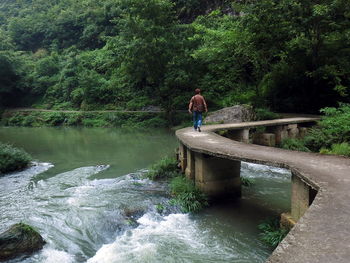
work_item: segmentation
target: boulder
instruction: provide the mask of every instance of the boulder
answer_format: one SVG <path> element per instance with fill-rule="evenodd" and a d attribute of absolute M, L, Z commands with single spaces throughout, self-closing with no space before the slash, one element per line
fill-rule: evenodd
<path fill-rule="evenodd" d="M 252 107 L 248 105 L 235 105 L 235 106 L 224 108 L 220 110 L 210 113 L 209 114 L 205 119 L 205 123 L 234 123 L 250 121 L 254 120 L 255 116 L 255 115 L 254 111 Z"/>
<path fill-rule="evenodd" d="M 13 258 L 24 255 L 29 255 L 41 249 L 45 243 L 44 239 L 43 239 L 39 233 L 34 230 L 31 226 L 21 223 L 10 226 L 8 230 L 0 234 L 0 261 L 4 261 Z"/>

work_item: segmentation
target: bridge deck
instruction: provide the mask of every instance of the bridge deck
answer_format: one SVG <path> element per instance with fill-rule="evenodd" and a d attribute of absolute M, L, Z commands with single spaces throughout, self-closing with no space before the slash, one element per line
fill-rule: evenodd
<path fill-rule="evenodd" d="M 192 151 L 203 153 L 223 158 L 269 165 L 287 168 L 318 190 L 318 193 L 312 204 L 303 216 L 266 262 L 300 263 L 341 262 L 350 263 L 350 159 L 343 157 L 285 150 L 282 149 L 243 143 L 231 140 L 214 133 L 217 130 L 251 128 L 261 126 L 271 126 L 314 121 L 314 118 L 290 118 L 285 119 L 266 121 L 204 126 L 201 133 L 195 131 L 191 128 L 180 129 L 175 134 L 181 142 Z"/>

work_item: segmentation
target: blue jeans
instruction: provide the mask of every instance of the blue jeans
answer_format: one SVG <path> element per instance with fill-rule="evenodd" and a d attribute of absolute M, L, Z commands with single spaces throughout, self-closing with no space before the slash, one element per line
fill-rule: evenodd
<path fill-rule="evenodd" d="M 199 127 L 201 127 L 202 121 L 202 112 L 197 111 L 193 111 L 193 120 L 194 128 L 197 129 Z"/>

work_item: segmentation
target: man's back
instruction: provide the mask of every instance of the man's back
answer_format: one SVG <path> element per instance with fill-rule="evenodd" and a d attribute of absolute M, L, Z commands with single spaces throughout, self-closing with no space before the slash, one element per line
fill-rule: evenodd
<path fill-rule="evenodd" d="M 193 105 L 192 107 L 193 111 L 198 111 L 202 112 L 204 109 L 206 104 L 203 96 L 199 94 L 196 94 L 196 95 L 192 97 L 192 101 Z"/>

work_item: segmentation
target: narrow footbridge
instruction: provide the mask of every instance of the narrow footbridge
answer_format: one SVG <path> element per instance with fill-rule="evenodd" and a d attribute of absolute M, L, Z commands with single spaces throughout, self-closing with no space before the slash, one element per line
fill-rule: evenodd
<path fill-rule="evenodd" d="M 281 215 L 281 224 L 292 229 L 266 262 L 295 263 L 350 263 L 350 158 L 312 153 L 283 150 L 279 148 L 269 147 L 279 143 L 283 138 L 303 136 L 309 127 L 315 124 L 317 118 L 288 118 L 275 120 L 216 125 L 209 125 L 202 128 L 202 132 L 194 131 L 192 127 L 179 130 L 175 133 L 180 143 L 179 156 L 181 167 L 187 177 L 195 181 L 196 185 L 210 196 L 214 198 L 241 197 L 240 162 L 243 161 L 286 168 L 292 171 L 292 191 L 291 210 Z M 225 133 L 225 137 L 220 135 Z"/>

